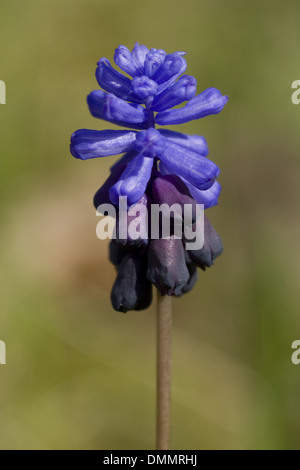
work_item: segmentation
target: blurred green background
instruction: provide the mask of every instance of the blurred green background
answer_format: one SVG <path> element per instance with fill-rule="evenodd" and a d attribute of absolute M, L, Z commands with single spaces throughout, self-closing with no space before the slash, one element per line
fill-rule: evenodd
<path fill-rule="evenodd" d="M 107 243 L 97 240 L 95 230 L 97 221 L 92 203 L 93 194 L 106 178 L 113 158 L 82 162 L 69 155 L 69 137 L 78 128 L 103 129 L 111 127 L 91 117 L 86 106 L 86 95 L 97 87 L 94 72 L 98 59 L 103 56 L 112 59 L 115 47 L 123 43 L 131 48 L 135 41 L 170 52 L 187 50 L 188 73 L 198 78 L 198 92 L 213 85 L 231 98 L 222 114 L 181 126 L 181 131 L 206 135 L 212 159 L 221 167 L 222 194 L 219 206 L 209 211 L 209 216 L 224 242 L 225 252 L 212 269 L 201 274 L 196 288 L 186 297 L 174 300 L 174 332 L 172 449 L 300 449 L 300 368 L 291 363 L 291 342 L 300 338 L 300 252 L 297 245 L 299 239 L 300 107 L 291 103 L 291 83 L 300 78 L 300 6 L 298 1 L 186 0 L 153 0 L 149 3 L 131 0 L 2 0 L 0 22 L 0 77 L 7 85 L 7 105 L 0 105 L 0 150 L 1 154 L 0 191 L 1 235 L 0 254 L 0 339 L 7 343 L 7 366 L 0 365 L 0 449 L 153 449 L 155 424 L 155 308 L 123 315 L 112 310 L 109 296 L 115 273 L 107 258 Z"/>

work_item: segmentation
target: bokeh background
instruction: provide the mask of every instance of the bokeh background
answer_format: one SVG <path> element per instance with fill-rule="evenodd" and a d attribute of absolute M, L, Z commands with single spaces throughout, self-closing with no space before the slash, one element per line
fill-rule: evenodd
<path fill-rule="evenodd" d="M 174 300 L 172 449 L 300 449 L 300 369 L 291 362 L 291 343 L 300 337 L 300 261 L 299 240 L 300 108 L 291 103 L 291 83 L 300 78 L 300 6 L 298 0 L 246 1 L 238 0 L 154 0 L 147 2 L 130 0 L 2 0 L 0 22 L 0 77 L 7 85 L 7 105 L 0 105 L 0 238 L 0 339 L 7 343 L 7 366 L 0 365 L 0 449 L 153 449 L 155 424 L 155 308 L 123 315 L 112 310 L 109 296 L 115 273 L 107 258 L 107 243 L 97 240 L 95 230 L 97 221 L 92 203 L 94 193 L 106 178 L 113 158 L 81 162 L 69 155 L 69 137 L 78 128 L 104 129 L 110 126 L 91 117 L 86 106 L 86 95 L 97 87 L 94 72 L 98 59 L 103 56 L 112 59 L 115 47 L 122 43 L 131 48 L 135 41 L 170 52 L 187 50 L 188 73 L 198 78 L 198 92 L 212 85 L 231 97 L 222 114 L 180 126 L 184 132 L 205 135 L 210 148 L 210 156 L 221 168 L 222 195 L 219 206 L 209 211 L 209 217 L 222 237 L 226 251 L 212 269 L 201 274 L 196 288 L 188 296 Z"/>

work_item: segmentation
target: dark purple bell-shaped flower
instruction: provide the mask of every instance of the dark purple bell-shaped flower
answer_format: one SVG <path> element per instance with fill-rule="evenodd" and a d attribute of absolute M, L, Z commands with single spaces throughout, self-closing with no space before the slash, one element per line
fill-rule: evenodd
<path fill-rule="evenodd" d="M 137 204 L 130 207 L 127 212 L 127 207 L 119 208 L 116 220 L 116 243 L 124 247 L 135 249 L 148 245 L 148 227 L 149 223 L 148 216 L 148 208 L 150 204 L 150 199 L 145 193 Z"/>
<path fill-rule="evenodd" d="M 191 291 L 195 285 L 198 279 L 198 275 L 197 266 L 193 263 L 187 263 L 187 267 L 189 272 L 189 277 L 190 275 L 188 282 L 184 285 L 182 289 L 181 294 L 185 294 Z"/>
<path fill-rule="evenodd" d="M 117 267 L 118 272 L 117 277 L 112 289 L 111 296 L 112 305 L 115 310 L 125 313 L 129 310 L 142 310 L 148 308 L 152 301 L 152 284 L 146 279 L 147 259 L 147 254 L 145 253 L 134 251 L 136 252 L 127 251 L 120 261 Z M 113 256 L 117 255 L 114 261 L 117 261 L 117 257 L 121 255 L 119 250 L 118 256 L 115 252 Z"/>
<path fill-rule="evenodd" d="M 148 254 L 148 262 L 147 277 L 150 282 L 156 286 L 163 295 L 180 295 L 183 288 L 189 280 L 190 276 L 185 260 L 185 255 L 182 240 L 174 238 L 172 235 L 169 239 L 155 239 L 149 241 Z"/>
<path fill-rule="evenodd" d="M 216 231 L 210 223 L 207 217 L 204 214 L 204 242 L 203 247 L 197 250 L 188 250 L 187 255 L 191 262 L 195 263 L 199 267 L 204 270 L 208 267 L 210 267 L 214 264 L 214 260 L 222 253 L 223 249 L 222 241 L 220 237 Z"/>
<path fill-rule="evenodd" d="M 170 208 L 175 208 L 171 215 L 175 223 L 177 218 L 178 223 L 186 223 L 190 225 L 196 221 L 196 201 L 191 196 L 187 187 L 177 175 L 158 175 L 153 181 L 151 187 L 151 193 L 153 202 L 160 205 L 166 204 Z M 189 205 L 190 209 L 190 221 L 186 216 L 185 210 Z"/>

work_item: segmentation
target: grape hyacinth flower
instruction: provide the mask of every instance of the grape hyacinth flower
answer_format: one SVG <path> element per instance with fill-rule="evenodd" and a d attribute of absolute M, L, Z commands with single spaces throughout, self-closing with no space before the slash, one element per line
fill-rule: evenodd
<path fill-rule="evenodd" d="M 129 207 L 138 203 L 147 206 L 153 204 L 203 204 L 205 210 L 217 204 L 221 188 L 218 181 L 219 169 L 215 163 L 206 157 L 209 153 L 205 138 L 197 135 L 190 135 L 165 129 L 164 126 L 180 124 L 221 112 L 228 100 L 218 89 L 210 88 L 196 95 L 196 78 L 185 74 L 187 66 L 184 52 L 167 53 L 160 49 L 149 49 L 143 45 L 136 44 L 131 52 L 126 46 L 120 46 L 115 50 L 114 61 L 124 74 L 113 68 L 108 59 L 100 59 L 96 71 L 96 79 L 101 88 L 90 93 L 87 99 L 89 110 L 93 116 L 126 129 L 120 130 L 78 130 L 72 135 L 70 149 L 73 156 L 81 160 L 124 154 L 117 163 L 112 166 L 109 178 L 97 192 L 94 199 L 95 207 L 107 203 L 113 204 L 118 211 L 120 198 L 126 196 Z M 125 240 L 118 237 L 118 227 L 116 227 L 116 239 L 111 241 L 110 258 L 117 270 L 117 277 L 112 290 L 111 298 L 114 309 L 122 312 L 145 309 L 152 303 L 152 285 L 156 286 L 162 295 L 179 296 L 190 291 L 197 280 L 197 266 L 204 270 L 212 265 L 215 258 L 223 251 L 220 238 L 205 216 L 204 231 L 204 246 L 198 250 L 186 251 L 186 239 L 179 240 L 172 234 L 167 238 L 132 240 L 129 235 Z"/>

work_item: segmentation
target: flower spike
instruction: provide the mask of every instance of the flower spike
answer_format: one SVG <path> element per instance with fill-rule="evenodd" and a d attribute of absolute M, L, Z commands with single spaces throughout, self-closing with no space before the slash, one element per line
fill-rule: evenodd
<path fill-rule="evenodd" d="M 204 270 L 211 266 L 222 251 L 221 239 L 206 217 L 198 211 L 200 204 L 205 210 L 218 204 L 221 186 L 217 180 L 220 172 L 218 166 L 208 158 L 209 150 L 204 136 L 187 134 L 157 126 L 176 125 L 220 113 L 228 101 L 228 97 L 215 88 L 209 88 L 196 95 L 197 80 L 193 77 L 185 74 L 187 67 L 184 52 L 179 51 L 169 54 L 161 49 L 149 48 L 136 42 L 132 50 L 121 44 L 115 51 L 114 61 L 119 70 L 115 69 L 107 58 L 101 58 L 97 64 L 96 77 L 100 89 L 92 91 L 86 98 L 91 115 L 124 129 L 95 130 L 81 129 L 71 135 L 70 151 L 75 158 L 85 160 L 123 154 L 110 168 L 110 175 L 94 196 L 95 208 L 103 204 L 113 204 L 113 212 L 116 216 L 115 238 L 110 245 L 110 259 L 117 269 L 117 277 L 112 290 L 111 299 L 114 309 L 122 312 L 145 309 L 152 303 L 152 285 L 156 286 L 162 294 L 180 296 L 190 291 L 196 283 L 199 267 Z M 149 215 L 154 205 L 159 208 L 168 206 L 171 226 L 166 236 L 163 228 L 165 219 L 163 214 L 157 222 Z M 127 216 L 125 230 L 119 218 L 124 206 L 120 206 L 123 197 L 127 197 Z M 201 238 L 203 245 L 194 244 L 189 235 Z M 183 219 L 186 207 L 192 208 L 187 221 Z M 138 226 L 142 232 L 132 233 L 131 229 Z M 152 230 L 159 236 L 151 238 Z"/>

